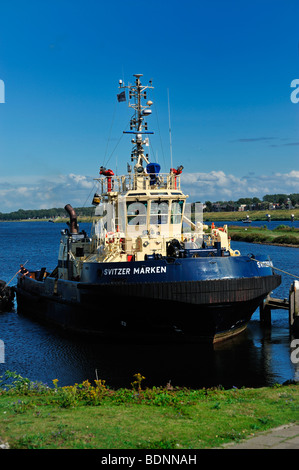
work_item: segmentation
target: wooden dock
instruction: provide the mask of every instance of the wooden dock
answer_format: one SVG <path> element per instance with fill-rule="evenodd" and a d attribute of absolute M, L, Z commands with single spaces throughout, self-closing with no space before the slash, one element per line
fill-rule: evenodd
<path fill-rule="evenodd" d="M 294 281 L 291 285 L 288 299 L 284 299 L 272 298 L 269 294 L 260 306 L 260 321 L 266 326 L 271 326 L 271 310 L 278 309 L 284 309 L 289 311 L 289 326 L 292 331 L 299 331 L 299 281 Z"/>

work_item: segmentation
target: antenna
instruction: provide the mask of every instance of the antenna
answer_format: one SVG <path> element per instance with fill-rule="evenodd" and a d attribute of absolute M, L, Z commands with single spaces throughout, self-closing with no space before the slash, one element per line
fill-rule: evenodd
<path fill-rule="evenodd" d="M 170 115 L 170 111 L 169 94 L 169 89 L 167 89 L 168 97 L 168 106 L 169 122 L 169 130 L 170 144 L 170 148 L 171 164 L 171 168 L 173 167 L 172 158 L 172 147 L 171 134 L 171 130 Z"/>
<path fill-rule="evenodd" d="M 143 138 L 143 134 L 153 134 L 153 132 L 147 130 L 147 123 L 143 121 L 147 116 L 151 115 L 151 111 L 150 106 L 153 104 L 151 100 L 146 101 L 146 105 L 142 105 L 141 100 L 143 99 L 147 99 L 147 94 L 146 90 L 153 87 L 151 84 L 146 86 L 142 86 L 140 79 L 143 75 L 141 74 L 135 74 L 134 77 L 136 77 L 135 85 L 130 85 L 126 86 L 120 83 L 120 88 L 129 88 L 129 100 L 133 99 L 133 103 L 129 101 L 129 107 L 134 108 L 134 114 L 130 122 L 130 131 L 122 131 L 127 134 L 133 134 L 136 136 L 131 141 L 134 146 L 131 155 L 131 161 L 136 160 L 135 171 L 139 171 L 141 173 L 143 170 L 142 162 L 145 161 L 148 165 L 148 154 L 144 155 L 143 145 L 147 145 L 148 139 Z"/>

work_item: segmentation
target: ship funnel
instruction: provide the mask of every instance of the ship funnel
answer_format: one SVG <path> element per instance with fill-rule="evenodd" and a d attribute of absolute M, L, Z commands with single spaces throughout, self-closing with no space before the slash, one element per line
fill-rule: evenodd
<path fill-rule="evenodd" d="M 70 233 L 73 234 L 77 234 L 79 229 L 77 222 L 77 216 L 75 211 L 71 205 L 69 204 L 68 203 L 65 207 L 65 209 L 68 213 L 70 218 L 70 222 L 68 224 L 70 227 Z"/>

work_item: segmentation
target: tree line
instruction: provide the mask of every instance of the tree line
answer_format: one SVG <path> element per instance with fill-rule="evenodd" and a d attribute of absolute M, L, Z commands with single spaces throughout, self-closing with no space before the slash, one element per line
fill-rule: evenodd
<path fill-rule="evenodd" d="M 8 221 L 12 220 L 37 219 L 47 219 L 52 220 L 56 218 L 64 217 L 68 218 L 68 215 L 64 208 L 53 208 L 49 209 L 27 210 L 20 209 L 16 211 L 8 213 L 0 213 L 0 220 L 4 220 Z M 75 211 L 78 217 L 83 216 L 92 216 L 94 213 L 94 207 L 81 207 L 79 208 L 75 208 Z"/>
<path fill-rule="evenodd" d="M 234 211 L 238 210 L 240 206 L 244 206 L 244 210 L 268 210 L 270 205 L 276 204 L 279 209 L 288 209 L 299 206 L 299 193 L 295 193 L 293 194 L 279 194 L 265 195 L 261 201 L 258 197 L 248 198 L 240 198 L 236 201 L 219 201 L 213 202 L 209 201 L 205 201 L 205 211 L 211 212 L 220 211 Z M 62 217 L 68 217 L 68 216 L 64 208 L 53 208 L 49 209 L 26 210 L 20 209 L 16 211 L 8 213 L 0 213 L 0 220 L 5 221 L 31 219 L 49 219 L 49 220 Z M 75 209 L 76 213 L 78 217 L 91 217 L 94 213 L 94 207 L 80 207 Z"/>
<path fill-rule="evenodd" d="M 268 194 L 263 196 L 262 200 L 256 197 L 250 198 L 240 198 L 236 201 L 219 201 L 213 202 L 209 201 L 205 201 L 205 209 L 207 212 L 226 211 L 237 211 L 242 205 L 245 210 L 257 210 L 280 209 L 289 209 L 294 208 L 299 206 L 299 193 L 287 194 L 279 193 L 277 194 Z"/>

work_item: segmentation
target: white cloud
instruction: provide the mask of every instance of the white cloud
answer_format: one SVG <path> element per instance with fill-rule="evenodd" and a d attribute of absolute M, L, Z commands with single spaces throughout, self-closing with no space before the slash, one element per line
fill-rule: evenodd
<path fill-rule="evenodd" d="M 287 194 L 299 192 L 299 171 L 295 170 L 288 173 L 270 173 L 266 175 L 257 175 L 251 172 L 243 177 L 227 174 L 223 171 L 212 171 L 208 173 L 182 173 L 181 186 L 184 192 L 190 196 L 189 201 L 199 201 L 236 200 L 242 197 L 257 197 L 261 198 L 266 194 L 283 193 Z M 29 185 L 24 185 L 24 180 L 20 183 L 15 181 L 5 182 L 0 182 L 0 212 L 9 212 L 21 209 L 36 209 L 62 207 L 69 203 L 74 207 L 90 206 L 93 194 L 96 190 L 95 182 L 92 177 L 72 173 L 67 175 L 60 175 L 53 179 L 41 179 L 34 182 L 31 178 Z"/>
<path fill-rule="evenodd" d="M 203 202 L 207 200 L 215 201 L 220 200 L 236 200 L 242 197 L 257 197 L 261 198 L 266 194 L 284 193 L 287 194 L 294 193 L 299 191 L 299 171 L 294 170 L 288 173 L 270 173 L 266 175 L 257 175 L 252 173 L 241 177 L 230 174 L 226 174 L 222 171 L 214 171 L 207 173 L 183 173 L 181 180 L 183 190 L 188 194 L 192 200 L 197 199 Z"/>
<path fill-rule="evenodd" d="M 92 190 L 94 186 L 93 178 L 80 175 L 71 174 L 67 175 L 60 175 L 54 180 L 41 179 L 35 182 L 31 182 L 26 186 L 16 182 L 12 183 L 0 182 L 0 197 L 1 201 L 0 212 L 9 212 L 21 209 L 37 209 L 57 207 L 64 207 L 67 203 L 71 203 L 73 207 L 81 207 L 85 205 L 89 206 L 92 195 Z"/>

